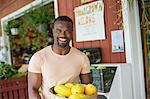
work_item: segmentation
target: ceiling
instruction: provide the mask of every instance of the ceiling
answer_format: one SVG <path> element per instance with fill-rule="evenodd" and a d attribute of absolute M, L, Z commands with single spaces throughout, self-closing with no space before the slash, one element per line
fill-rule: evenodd
<path fill-rule="evenodd" d="M 1 10 L 8 6 L 12 3 L 16 1 L 17 0 L 0 0 L 0 10 Z"/>

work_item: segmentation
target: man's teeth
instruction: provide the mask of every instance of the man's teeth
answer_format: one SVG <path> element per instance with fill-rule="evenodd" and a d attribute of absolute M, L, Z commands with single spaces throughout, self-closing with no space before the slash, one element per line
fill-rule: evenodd
<path fill-rule="evenodd" d="M 67 39 L 61 38 L 59 38 L 59 40 L 65 42 L 66 40 Z"/>

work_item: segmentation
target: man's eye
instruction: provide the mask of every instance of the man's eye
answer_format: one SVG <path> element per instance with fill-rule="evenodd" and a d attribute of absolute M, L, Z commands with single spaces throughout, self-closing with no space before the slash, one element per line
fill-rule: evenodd
<path fill-rule="evenodd" d="M 61 33 L 61 30 L 57 29 L 56 32 L 57 33 Z"/>
<path fill-rule="evenodd" d="M 65 33 L 70 34 L 70 31 L 65 31 Z"/>

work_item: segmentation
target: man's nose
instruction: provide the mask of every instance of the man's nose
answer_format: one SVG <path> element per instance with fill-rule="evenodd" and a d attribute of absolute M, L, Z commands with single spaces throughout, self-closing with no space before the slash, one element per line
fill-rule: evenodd
<path fill-rule="evenodd" d="M 65 31 L 61 31 L 60 35 L 65 36 L 66 36 L 66 35 Z"/>

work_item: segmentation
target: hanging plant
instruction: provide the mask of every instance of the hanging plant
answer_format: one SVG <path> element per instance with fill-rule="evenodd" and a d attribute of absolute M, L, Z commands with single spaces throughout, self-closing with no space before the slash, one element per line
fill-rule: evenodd
<path fill-rule="evenodd" d="M 18 28 L 11 28 L 11 34 L 14 35 L 18 35 Z"/>
<path fill-rule="evenodd" d="M 145 6 L 147 5 L 145 4 L 144 0 L 141 0 L 141 12 L 142 10 L 141 15 L 141 28 L 144 30 L 150 30 L 150 8 Z"/>
<path fill-rule="evenodd" d="M 46 5 L 48 6 L 43 6 L 35 11 L 35 17 L 36 15 L 35 20 L 36 23 L 35 23 L 37 27 L 38 32 L 41 33 L 48 33 L 49 28 L 52 23 L 53 23 L 54 19 L 55 19 L 53 13 L 55 12 L 51 12 L 54 10 L 51 10 L 51 5 Z M 38 13 L 38 17 L 37 15 Z"/>
<path fill-rule="evenodd" d="M 54 18 L 54 12 L 53 12 L 49 9 L 52 9 L 50 5 L 42 6 L 40 5 L 34 8 L 35 9 L 30 9 L 30 11 L 28 11 L 25 15 L 25 19 L 31 22 L 33 22 L 31 23 L 37 26 L 44 23 L 51 24 L 53 22 Z"/>
<path fill-rule="evenodd" d="M 46 30 L 43 31 L 43 28 L 41 24 L 46 24 L 50 25 L 48 27 L 51 25 L 54 19 L 54 12 L 52 7 L 51 4 L 47 4 L 49 5 L 43 6 L 40 5 L 33 8 L 24 13 L 25 14 L 14 21 L 17 23 L 15 26 L 16 27 L 18 27 L 19 34 L 15 36 L 11 35 L 9 35 L 10 40 L 10 44 L 12 59 L 13 62 L 12 63 L 17 65 L 22 63 L 23 58 L 24 54 L 28 54 L 29 56 L 31 55 L 42 48 L 48 45 L 49 42 L 48 41 L 49 36 L 48 35 L 48 30 L 44 31 Z M 7 27 L 8 26 L 6 30 L 9 31 L 8 34 L 10 34 L 10 27 L 14 27 L 9 24 L 13 21 L 9 22 L 8 23 Z M 40 29 L 36 27 L 41 27 Z"/>
<path fill-rule="evenodd" d="M 17 35 L 18 33 L 18 29 L 21 23 L 20 20 L 16 19 L 9 21 L 8 22 L 8 23 L 5 28 L 5 31 L 9 36 L 12 32 L 12 35 Z"/>

